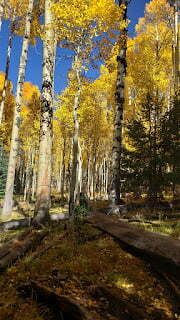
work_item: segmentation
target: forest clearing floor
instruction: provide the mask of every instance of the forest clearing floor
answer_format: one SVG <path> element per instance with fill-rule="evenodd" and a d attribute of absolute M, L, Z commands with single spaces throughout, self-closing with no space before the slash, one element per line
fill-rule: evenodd
<path fill-rule="evenodd" d="M 65 320 L 74 318 L 67 318 L 61 314 L 59 318 L 54 316 L 53 309 L 49 308 L 45 303 L 40 303 L 30 295 L 23 293 L 21 288 L 28 286 L 33 282 L 37 283 L 41 286 L 47 287 L 58 295 L 68 296 L 76 301 L 86 309 L 93 320 L 99 319 L 139 320 L 143 319 L 160 320 L 180 319 L 180 314 L 178 317 L 178 303 L 173 293 L 166 282 L 153 272 L 149 264 L 138 258 L 128 253 L 120 247 L 119 243 L 109 236 L 87 224 L 80 225 L 75 229 L 71 224 L 61 222 L 50 229 L 48 234 L 37 248 L 4 272 L 0 274 L 0 320 L 49 320 L 54 319 Z M 112 295 L 107 294 L 106 289 L 111 291 Z M 122 300 L 122 304 L 118 302 Z"/>

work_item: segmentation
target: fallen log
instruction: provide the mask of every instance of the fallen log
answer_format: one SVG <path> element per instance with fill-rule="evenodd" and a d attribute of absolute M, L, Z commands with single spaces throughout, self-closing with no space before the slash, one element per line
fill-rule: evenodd
<path fill-rule="evenodd" d="M 107 309 L 108 313 L 109 313 L 114 316 L 120 318 L 122 317 L 123 320 L 149 320 L 150 318 L 147 314 L 145 310 L 144 311 L 141 304 L 141 306 L 133 304 L 133 303 L 128 301 L 128 299 L 123 296 L 122 290 L 121 290 L 117 288 L 108 288 L 104 286 L 96 286 L 92 288 L 90 288 L 90 293 L 95 299 L 99 299 L 104 298 L 108 301 Z"/>
<path fill-rule="evenodd" d="M 92 320 L 92 319 L 87 310 L 76 301 L 73 299 L 66 296 L 60 295 L 53 291 L 48 287 L 42 285 L 34 281 L 32 281 L 27 285 L 25 285 L 18 288 L 18 292 L 19 290 L 21 294 L 22 295 L 26 297 L 30 297 L 37 301 L 45 304 L 54 311 L 55 314 L 58 320 L 60 318 L 66 319 L 77 320 Z M 59 316 L 63 315 L 63 317 Z"/>
<path fill-rule="evenodd" d="M 8 255 L 12 247 L 18 242 L 22 240 L 29 234 L 30 234 L 31 230 L 32 229 L 29 229 L 19 235 L 15 237 L 14 237 L 10 240 L 4 245 L 1 247 L 0 248 L 0 259 Z"/>
<path fill-rule="evenodd" d="M 176 278 L 180 279 L 180 241 L 167 236 L 145 230 L 141 230 L 137 227 L 124 222 L 115 221 L 108 216 L 101 214 L 93 214 L 95 215 L 85 220 L 89 223 L 101 230 L 109 234 L 115 238 L 128 250 L 132 253 L 139 255 L 147 260 L 152 264 L 164 271 L 168 274 L 172 274 L 176 276 Z"/>
<path fill-rule="evenodd" d="M 15 230 L 27 227 L 30 227 L 32 219 L 30 218 L 25 218 L 23 219 L 19 219 L 15 220 L 15 219 L 9 221 L 3 222 L 0 223 L 0 231 Z"/>
<path fill-rule="evenodd" d="M 19 229 L 32 226 L 33 218 L 29 217 L 28 218 L 20 219 L 15 220 L 15 219 L 9 221 L 3 222 L 0 223 L 0 231 L 16 230 Z M 66 220 L 69 218 L 69 214 L 67 213 L 62 213 L 58 214 L 51 214 L 50 217 L 50 222 L 56 222 L 64 220 Z"/>
<path fill-rule="evenodd" d="M 6 245 L 4 247 L 0 248 L 0 271 L 3 271 L 8 267 L 14 263 L 20 258 L 25 255 L 28 251 L 32 249 L 33 250 L 42 240 L 48 233 L 47 231 L 40 231 L 42 232 L 37 231 L 33 231 L 33 232 L 29 230 L 22 234 L 18 237 L 12 240 Z"/>

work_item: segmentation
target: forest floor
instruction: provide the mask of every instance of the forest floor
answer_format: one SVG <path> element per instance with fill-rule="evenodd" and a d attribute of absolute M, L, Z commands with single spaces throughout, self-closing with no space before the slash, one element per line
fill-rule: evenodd
<path fill-rule="evenodd" d="M 87 224 L 80 224 L 76 229 L 69 223 L 65 222 L 61 222 L 48 229 L 49 233 L 38 247 L 5 271 L 0 274 L 0 320 L 57 320 L 67 320 L 61 312 L 59 318 L 55 316 L 53 309 L 44 303 L 40 302 L 33 298 L 32 294 L 28 295 L 22 294 L 21 288 L 27 285 L 31 285 L 32 281 L 53 290 L 56 294 L 70 297 L 86 308 L 93 320 L 104 320 L 108 319 L 131 320 L 149 319 L 154 320 L 174 320 L 180 319 L 180 315 L 177 298 L 167 282 L 146 262 L 125 251 L 116 240 Z M 96 289 L 104 287 L 113 292 L 120 301 L 124 301 L 123 305 L 117 306 L 112 297 L 103 296 L 103 293 L 99 295 Z M 8 231 L 9 238 L 17 234 L 17 231 Z M 138 310 L 142 311 L 141 319 Z M 53 212 L 53 213 L 59 209 L 55 208 Z M 134 309 L 132 313 L 132 305 Z"/>

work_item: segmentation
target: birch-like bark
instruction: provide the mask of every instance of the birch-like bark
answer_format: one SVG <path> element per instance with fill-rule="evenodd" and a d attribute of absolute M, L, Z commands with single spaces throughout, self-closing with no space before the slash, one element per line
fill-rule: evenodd
<path fill-rule="evenodd" d="M 122 30 L 119 41 L 119 54 L 117 57 L 117 62 L 118 66 L 117 73 L 116 96 L 115 121 L 114 119 L 114 136 L 113 140 L 112 159 L 113 181 L 112 186 L 112 190 L 113 202 L 115 206 L 121 203 L 120 196 L 120 192 L 121 168 L 120 161 L 121 163 L 122 143 L 122 138 L 123 118 L 125 98 L 125 88 L 126 66 L 126 62 L 127 40 L 127 30 L 126 28 Z M 119 5 L 124 5 L 125 7 L 123 16 L 123 20 L 127 20 L 127 10 L 128 0 L 119 0 Z"/>
<path fill-rule="evenodd" d="M 37 191 L 37 198 L 35 208 L 35 212 L 34 223 L 39 223 L 43 224 L 49 220 L 49 213 L 50 203 L 51 187 L 52 165 L 52 132 L 53 102 L 53 92 L 54 70 L 54 57 L 55 53 L 54 44 L 54 33 L 52 25 L 53 20 L 52 17 L 52 13 L 50 9 L 51 4 L 51 0 L 45 0 L 45 26 L 46 30 L 43 49 L 43 77 L 41 99 L 41 120 L 40 135 L 39 158 L 38 170 Z"/>
<path fill-rule="evenodd" d="M 174 53 L 175 59 L 174 65 L 175 86 L 175 92 L 177 96 L 178 96 L 180 88 L 180 58 L 179 41 L 180 43 L 179 36 L 179 29 L 180 31 L 179 23 L 180 25 L 179 16 L 179 11 L 180 9 L 179 0 L 175 0 L 174 11 L 175 11 L 174 15 L 175 25 L 174 31 L 175 35 L 175 55 Z"/>
<path fill-rule="evenodd" d="M 25 180 L 24 197 L 24 201 L 26 201 L 30 202 L 31 198 L 31 194 L 32 178 L 32 153 L 30 149 L 28 152 L 27 162 L 26 171 Z"/>
<path fill-rule="evenodd" d="M 8 80 L 10 64 L 11 54 L 12 48 L 12 44 L 15 20 L 15 17 L 13 17 L 10 28 L 10 32 L 8 42 L 7 54 L 6 63 L 5 76 L 3 89 L 2 94 L 2 99 L 0 105 L 0 124 L 2 123 L 3 119 L 4 108 L 5 104 L 6 94 L 8 84 Z"/>
<path fill-rule="evenodd" d="M 87 194 L 89 198 L 90 196 L 90 158 L 88 157 L 87 172 Z"/>
<path fill-rule="evenodd" d="M 20 115 L 22 102 L 22 90 L 25 77 L 25 71 L 27 63 L 28 48 L 29 44 L 30 36 L 31 22 L 33 7 L 33 0 L 29 0 L 28 10 L 26 18 L 25 33 L 23 38 L 22 51 L 20 61 L 18 79 L 17 88 L 16 103 L 14 113 L 11 143 L 9 161 L 5 195 L 4 205 L 2 213 L 2 216 L 10 216 L 11 214 L 13 202 L 13 195 L 14 185 L 15 171 L 18 152 L 19 140 Z"/>
<path fill-rule="evenodd" d="M 80 160 L 80 151 L 79 132 L 79 128 L 78 111 L 79 101 L 81 92 L 81 88 L 79 71 L 75 66 L 75 70 L 78 83 L 78 88 L 75 95 L 74 101 L 73 112 L 74 125 L 73 146 L 73 156 L 72 167 L 71 178 L 70 187 L 69 208 L 69 212 L 70 216 L 73 216 L 74 214 L 75 207 L 77 202 L 78 190 L 79 186 L 78 184 L 79 180 Z M 78 58 L 76 55 L 74 64 L 76 67 L 76 65 Z"/>
<path fill-rule="evenodd" d="M 57 192 L 61 193 L 59 192 L 61 192 L 62 178 L 62 155 L 61 153 L 59 164 L 59 176 L 57 180 Z"/>
<path fill-rule="evenodd" d="M 34 155 L 33 164 L 33 169 L 32 184 L 32 190 L 31 197 L 31 201 L 34 201 L 35 199 L 36 190 L 37 182 L 37 177 L 35 165 L 36 162 L 35 157 Z"/>
<path fill-rule="evenodd" d="M 5 0 L 0 0 L 0 30 L 1 32 L 2 22 L 2 21 L 4 13 Z"/>
<path fill-rule="evenodd" d="M 64 137 L 63 153 L 62 156 L 62 171 L 61 175 L 62 173 L 61 188 L 61 199 L 63 203 L 64 201 L 64 195 L 65 183 L 65 179 L 66 169 L 65 162 L 66 146 L 66 138 Z"/>

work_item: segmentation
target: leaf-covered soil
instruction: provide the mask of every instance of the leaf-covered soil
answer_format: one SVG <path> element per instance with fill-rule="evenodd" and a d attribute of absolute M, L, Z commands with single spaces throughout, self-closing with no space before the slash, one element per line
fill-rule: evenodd
<path fill-rule="evenodd" d="M 153 320 L 158 319 L 165 320 L 178 319 L 178 305 L 177 300 L 165 281 L 159 278 L 158 274 L 154 273 L 147 263 L 123 250 L 117 242 L 109 236 L 103 234 L 99 231 L 86 224 L 74 229 L 71 225 L 60 224 L 51 229 L 49 234 L 38 248 L 6 271 L 0 274 L 0 320 L 32 320 L 55 319 L 49 312 L 46 305 L 41 305 L 35 301 L 30 297 L 23 297 L 19 291 L 19 288 L 33 280 L 53 290 L 58 294 L 67 296 L 72 298 L 87 309 L 94 320 L 99 319 L 117 319 L 124 320 L 124 317 L 115 317 L 109 307 L 109 303 L 105 297 L 95 296 L 92 292 L 94 287 L 99 286 L 104 286 L 108 288 L 116 288 L 120 298 L 124 299 L 141 309 Z"/>

